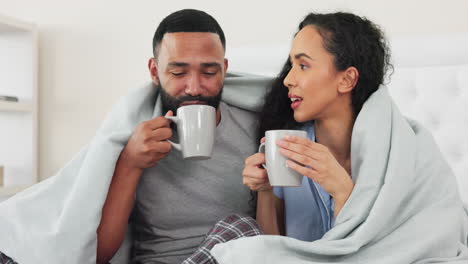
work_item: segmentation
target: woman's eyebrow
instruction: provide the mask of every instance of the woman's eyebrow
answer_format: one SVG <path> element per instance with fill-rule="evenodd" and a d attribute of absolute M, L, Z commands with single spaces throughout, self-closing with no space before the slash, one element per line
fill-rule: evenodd
<path fill-rule="evenodd" d="M 305 57 L 312 60 L 312 58 L 305 53 L 299 53 L 294 56 L 295 58 L 296 59 L 300 59 L 301 57 Z"/>

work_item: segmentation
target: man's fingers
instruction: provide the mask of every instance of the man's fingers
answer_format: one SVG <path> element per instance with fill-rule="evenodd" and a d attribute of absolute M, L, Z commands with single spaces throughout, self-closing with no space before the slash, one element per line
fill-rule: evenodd
<path fill-rule="evenodd" d="M 154 118 L 145 122 L 144 125 L 148 128 L 154 130 L 164 127 L 169 127 L 171 121 L 162 116 L 160 116 L 155 118 Z"/>
<path fill-rule="evenodd" d="M 170 152 L 171 148 L 172 148 L 171 144 L 167 141 L 154 141 L 150 143 L 149 144 L 153 152 L 158 153 L 166 153 Z"/>
<path fill-rule="evenodd" d="M 159 128 L 150 132 L 150 136 L 147 140 L 163 141 L 171 138 L 173 134 L 171 129 L 166 127 L 162 127 L 164 128 Z"/>

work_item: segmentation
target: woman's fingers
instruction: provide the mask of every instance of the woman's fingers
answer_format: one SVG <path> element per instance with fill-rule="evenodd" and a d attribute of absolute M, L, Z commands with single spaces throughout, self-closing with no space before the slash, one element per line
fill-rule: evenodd
<path fill-rule="evenodd" d="M 266 171 L 266 170 L 256 167 L 245 167 L 242 174 L 244 179 L 250 180 L 254 180 L 257 182 L 259 182 L 267 180 L 268 178 Z"/>
<path fill-rule="evenodd" d="M 289 160 L 286 161 L 288 167 L 294 170 L 300 174 L 305 176 L 313 180 L 319 184 L 321 184 L 322 180 L 321 180 L 317 171 L 311 168 L 305 167 L 296 163 L 296 162 Z"/>
<path fill-rule="evenodd" d="M 265 154 L 263 153 L 257 153 L 248 157 L 245 161 L 245 166 L 253 166 L 258 167 L 266 162 L 265 159 Z"/>
<path fill-rule="evenodd" d="M 277 141 L 277 143 L 280 148 L 280 150 L 285 149 L 308 157 L 315 160 L 321 160 L 322 156 L 323 156 L 323 152 L 316 150 L 318 149 L 311 148 L 308 146 L 300 143 L 290 142 L 282 140 Z"/>
<path fill-rule="evenodd" d="M 284 137 L 283 137 L 281 141 L 283 141 L 287 143 L 295 143 L 313 149 L 317 151 L 323 151 L 327 150 L 326 146 L 323 145 L 310 140 L 307 138 L 300 137 L 288 135 Z"/>
<path fill-rule="evenodd" d="M 242 173 L 243 178 L 242 180 L 244 185 L 248 186 L 251 190 L 255 191 L 259 191 L 271 189 L 268 178 L 266 170 L 262 168 L 260 168 L 260 164 L 265 163 L 265 157 L 263 153 L 258 153 L 253 155 L 246 159 L 246 164 L 244 169 Z"/>
<path fill-rule="evenodd" d="M 316 170 L 320 170 L 322 166 L 320 162 L 317 160 L 312 158 L 307 155 L 295 152 L 284 148 L 280 148 L 280 153 L 287 158 L 305 166 L 308 166 L 313 168 Z"/>

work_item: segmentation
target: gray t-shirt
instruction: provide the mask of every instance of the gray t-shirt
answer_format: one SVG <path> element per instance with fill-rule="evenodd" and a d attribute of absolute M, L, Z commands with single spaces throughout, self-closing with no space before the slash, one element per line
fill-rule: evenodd
<path fill-rule="evenodd" d="M 211 159 L 202 161 L 188 160 L 183 160 L 180 151 L 172 149 L 169 155 L 152 168 L 145 170 L 139 183 L 137 190 L 135 206 L 131 220 L 134 227 L 134 243 L 132 263 L 180 263 L 194 252 L 203 240 L 205 235 L 213 226 L 216 222 L 229 215 L 237 213 L 253 216 L 254 210 L 249 189 L 242 184 L 242 172 L 246 158 L 256 152 L 257 146 L 255 138 L 256 118 L 253 113 L 222 103 L 220 104 L 221 120 L 216 129 L 214 147 Z"/>

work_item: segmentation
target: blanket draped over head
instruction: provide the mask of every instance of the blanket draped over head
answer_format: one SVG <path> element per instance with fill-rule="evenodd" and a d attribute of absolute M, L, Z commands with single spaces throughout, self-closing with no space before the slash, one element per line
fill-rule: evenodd
<path fill-rule="evenodd" d="M 161 115 L 161 103 L 158 90 L 152 83 L 139 89 L 133 90 L 115 106 L 90 143 L 85 147 L 53 177 L 34 185 L 0 204 L 0 250 L 20 264 L 50 263 L 55 264 L 73 264 L 96 263 L 97 229 L 100 222 L 101 212 L 119 155 L 138 124 Z M 231 77 L 226 78 L 223 91 L 223 101 L 231 105 L 252 111 L 258 110 L 266 89 L 272 78 L 230 73 Z"/>
<path fill-rule="evenodd" d="M 367 101 L 356 119 L 352 133 L 351 152 L 352 176 L 355 186 L 351 195 L 335 220 L 335 226 L 319 240 L 312 242 L 306 242 L 287 237 L 275 236 L 260 236 L 240 239 L 216 245 L 211 252 L 220 264 L 295 263 L 293 264 L 331 263 L 468 263 L 468 218 L 459 195 L 455 176 L 442 156 L 430 133 L 416 122 L 406 118 L 401 114 L 388 93 L 387 88 L 382 86 Z"/>

